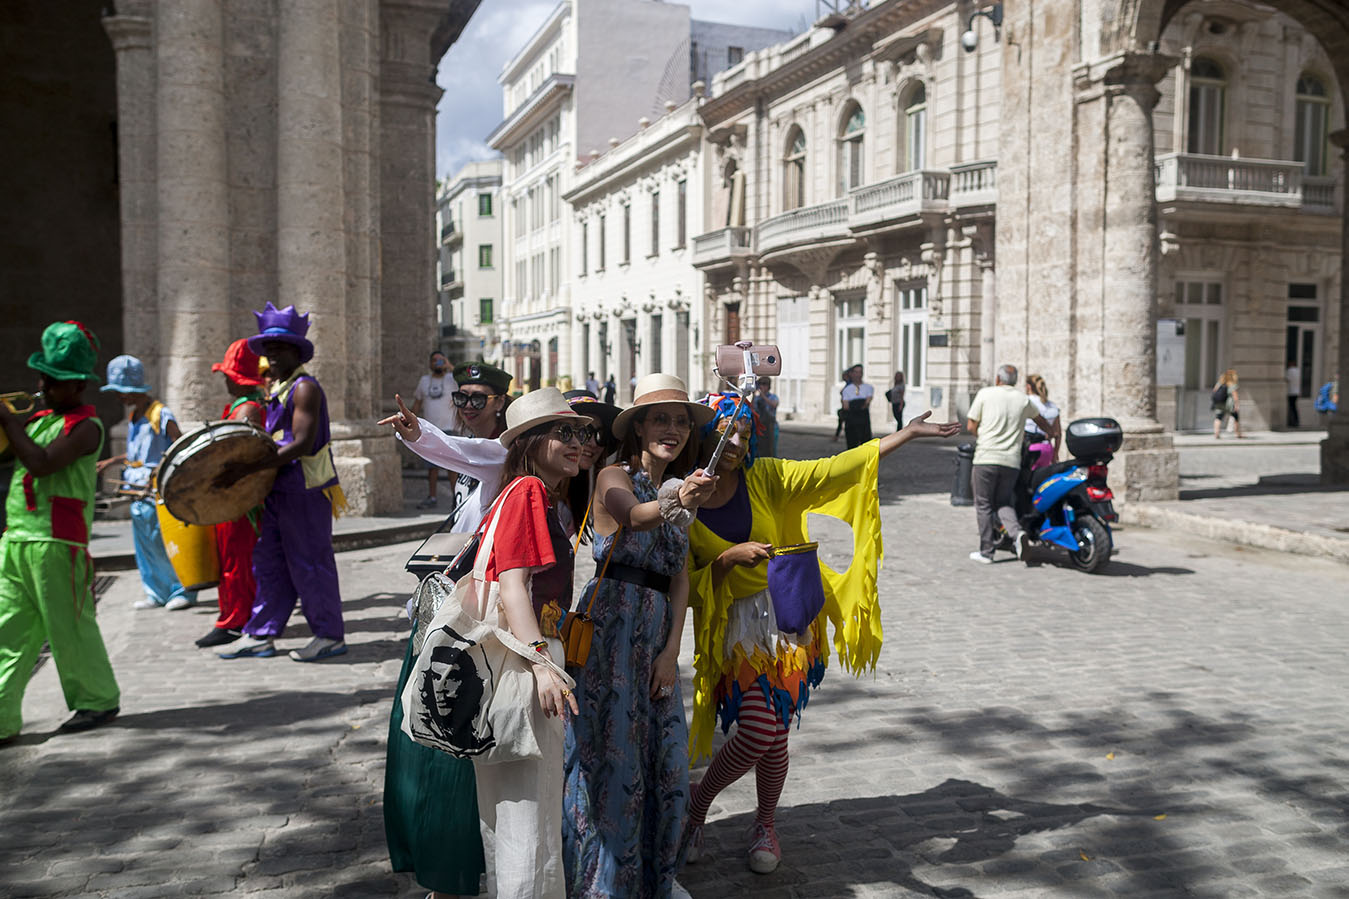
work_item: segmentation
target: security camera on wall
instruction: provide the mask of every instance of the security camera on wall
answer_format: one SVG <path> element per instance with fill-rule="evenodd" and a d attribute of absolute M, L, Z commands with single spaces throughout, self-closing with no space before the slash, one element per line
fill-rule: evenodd
<path fill-rule="evenodd" d="M 968 52 L 972 52 L 977 48 L 978 40 L 977 34 L 972 30 L 967 30 L 962 34 L 960 39 L 962 47 Z"/>

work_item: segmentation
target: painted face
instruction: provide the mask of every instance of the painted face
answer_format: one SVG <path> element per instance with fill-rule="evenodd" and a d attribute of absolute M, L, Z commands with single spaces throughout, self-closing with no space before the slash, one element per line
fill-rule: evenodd
<path fill-rule="evenodd" d="M 653 404 L 646 413 L 644 420 L 633 425 L 643 450 L 668 464 L 678 458 L 690 438 L 692 423 L 687 406 L 677 403 Z"/>
<path fill-rule="evenodd" d="M 749 421 L 742 419 L 736 419 L 733 426 L 730 418 L 723 418 L 716 425 L 716 436 L 718 440 L 730 428 L 733 432 L 721 457 L 718 461 L 717 473 L 730 473 L 739 467 L 748 454 L 751 426 Z"/>

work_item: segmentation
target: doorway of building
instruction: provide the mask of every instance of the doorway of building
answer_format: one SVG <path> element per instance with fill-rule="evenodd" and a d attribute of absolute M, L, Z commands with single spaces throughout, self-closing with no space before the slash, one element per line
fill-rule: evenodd
<path fill-rule="evenodd" d="M 782 372 L 774 386 L 774 392 L 779 396 L 779 414 L 790 413 L 800 413 L 803 409 L 803 393 L 808 370 L 810 329 L 809 314 L 809 298 L 805 296 L 791 296 L 778 298 L 778 321 L 777 342 L 782 358 Z"/>
<path fill-rule="evenodd" d="M 1299 397 L 1304 399 L 1314 397 L 1322 381 L 1321 340 L 1321 311 L 1315 284 L 1290 284 L 1288 291 L 1285 356 L 1285 368 L 1296 367 L 1300 373 Z M 1306 414 L 1302 420 L 1310 422 L 1316 420 L 1312 414 Z M 1298 409 L 1301 413 L 1309 404 L 1302 404 Z"/>
<path fill-rule="evenodd" d="M 1181 430 L 1203 429 L 1211 427 L 1212 417 L 1210 396 L 1219 374 L 1224 370 L 1223 337 L 1224 321 L 1223 286 L 1219 281 L 1195 279 L 1176 282 L 1176 315 L 1184 322 L 1185 340 L 1185 376 L 1177 407 L 1177 428 Z"/>
<path fill-rule="evenodd" d="M 906 385 L 904 415 L 906 420 L 929 409 L 926 379 L 926 357 L 928 326 L 927 282 L 910 282 L 896 285 L 896 304 L 898 308 L 895 361 L 895 370 L 904 372 Z M 894 372 L 890 372 L 885 390 L 893 383 Z"/>

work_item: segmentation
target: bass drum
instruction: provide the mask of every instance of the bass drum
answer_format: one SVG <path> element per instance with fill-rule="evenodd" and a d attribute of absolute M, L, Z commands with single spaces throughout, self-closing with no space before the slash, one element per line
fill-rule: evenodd
<path fill-rule="evenodd" d="M 271 489 L 277 473 L 276 468 L 268 468 L 246 476 L 227 489 L 214 488 L 213 481 L 229 464 L 236 462 L 256 463 L 274 459 L 279 450 L 273 440 L 256 427 L 241 421 L 218 421 L 181 437 L 170 446 L 160 462 L 157 481 L 158 493 L 168 512 L 180 521 L 205 526 L 236 520 L 263 502 Z"/>

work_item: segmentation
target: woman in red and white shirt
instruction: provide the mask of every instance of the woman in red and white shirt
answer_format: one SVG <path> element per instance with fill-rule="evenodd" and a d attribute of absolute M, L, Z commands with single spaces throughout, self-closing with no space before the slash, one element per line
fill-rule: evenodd
<path fill-rule="evenodd" d="M 545 387 L 516 400 L 506 412 L 507 428 L 498 439 L 506 449 L 498 522 L 485 579 L 498 582 L 504 624 L 516 637 L 562 665 L 565 657 L 557 632 L 558 613 L 570 605 L 573 574 L 572 546 L 559 514 L 564 504 L 567 480 L 577 475 L 582 447 L 594 436 L 591 421 L 572 410 L 559 390 Z M 534 665 L 538 701 L 549 721 L 538 733 L 541 759 L 475 767 L 480 816 L 495 833 L 496 895 L 504 899 L 561 899 L 565 894 L 561 849 L 564 714 L 578 712 L 577 701 L 550 667 Z"/>

